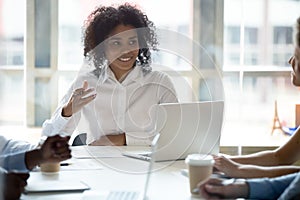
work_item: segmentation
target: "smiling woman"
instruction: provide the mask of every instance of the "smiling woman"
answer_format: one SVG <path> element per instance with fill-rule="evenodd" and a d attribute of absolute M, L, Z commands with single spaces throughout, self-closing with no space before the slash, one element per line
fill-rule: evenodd
<path fill-rule="evenodd" d="M 111 69 L 115 75 L 117 80 L 122 81 L 135 64 L 139 51 L 139 45 L 137 33 L 133 26 L 128 26 L 121 24 L 116 26 L 111 33 L 111 35 L 106 43 L 105 48 L 105 54 L 108 61 Z"/>
<path fill-rule="evenodd" d="M 46 135 L 63 132 L 67 134 L 72 134 L 77 126 L 79 132 L 87 132 L 87 139 L 86 143 L 92 145 L 149 145 L 154 135 L 155 115 L 153 107 L 160 103 L 164 103 L 177 102 L 177 96 L 172 82 L 169 76 L 162 72 L 151 70 L 151 49 L 156 49 L 157 42 L 154 25 L 147 16 L 134 6 L 127 4 L 116 7 L 108 6 L 97 7 L 89 16 L 85 24 L 84 41 L 84 54 L 86 61 L 83 68 L 75 80 L 51 119 L 46 121 L 43 126 L 43 134 Z"/>

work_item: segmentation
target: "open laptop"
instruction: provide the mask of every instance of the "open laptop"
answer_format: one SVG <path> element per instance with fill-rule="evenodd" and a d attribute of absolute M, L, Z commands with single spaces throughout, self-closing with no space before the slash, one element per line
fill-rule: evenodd
<path fill-rule="evenodd" d="M 99 192 L 89 191 L 85 191 L 83 194 L 82 200 L 148 200 L 147 193 L 149 185 L 150 178 L 151 172 L 152 174 L 153 163 L 153 159 L 151 159 L 148 166 L 145 183 L 144 188 L 142 192 L 134 191 L 128 191 L 124 190 L 116 191 L 105 191 Z M 151 152 L 155 152 L 157 147 L 157 142 L 161 134 L 157 134 L 154 138 L 151 144 Z"/>
<path fill-rule="evenodd" d="M 157 144 L 156 150 L 152 156 L 155 161 L 168 161 L 185 159 L 187 155 L 192 153 L 213 154 L 218 154 L 219 152 L 220 138 L 223 120 L 224 101 L 206 101 L 204 102 L 178 103 L 167 103 L 158 105 L 157 116 L 156 130 L 160 135 Z M 146 160 L 151 160 L 150 152 L 137 153 L 131 152 L 125 152 L 124 155 L 135 158 Z"/>

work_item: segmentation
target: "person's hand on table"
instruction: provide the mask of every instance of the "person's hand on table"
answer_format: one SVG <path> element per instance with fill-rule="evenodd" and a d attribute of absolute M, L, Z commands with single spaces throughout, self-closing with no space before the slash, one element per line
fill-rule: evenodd
<path fill-rule="evenodd" d="M 15 173 L 9 172 L 11 173 L 3 173 L 2 175 L 4 180 L 3 183 L 3 190 L 2 195 L 3 193 L 3 199 L 8 200 L 15 200 L 20 198 L 22 192 L 24 192 L 24 188 L 27 184 L 27 179 L 29 178 L 29 174 L 27 173 Z"/>
<path fill-rule="evenodd" d="M 62 137 L 58 135 L 48 137 L 43 144 L 39 148 L 25 153 L 25 161 L 28 169 L 30 170 L 34 168 L 36 166 L 43 163 L 53 163 L 60 162 L 67 159 L 71 158 L 71 150 L 70 150 L 68 142 L 70 138 L 70 136 Z"/>
<path fill-rule="evenodd" d="M 247 198 L 248 196 L 249 191 L 249 187 L 245 179 L 228 179 L 214 178 L 210 178 L 210 179 L 203 183 L 199 185 L 198 184 L 199 192 L 203 198 L 208 199 L 213 199 L 232 198 Z"/>
<path fill-rule="evenodd" d="M 62 136 L 57 135 L 56 136 L 48 137 L 44 143 L 42 145 L 40 149 L 42 157 L 41 163 L 42 162 L 58 162 L 71 158 L 71 150 L 70 150 L 68 142 L 70 138 L 70 136 L 60 137 Z"/>
<path fill-rule="evenodd" d="M 223 155 L 219 155 L 217 156 L 213 155 L 214 161 L 215 161 L 214 166 L 214 173 L 223 173 L 227 176 L 234 177 L 236 177 L 238 169 L 239 169 L 240 164 L 233 161 L 229 158 L 228 158 Z"/>

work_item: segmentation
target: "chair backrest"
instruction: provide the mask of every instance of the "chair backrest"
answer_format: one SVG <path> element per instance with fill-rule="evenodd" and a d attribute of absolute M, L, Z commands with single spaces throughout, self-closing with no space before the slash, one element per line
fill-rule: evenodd
<path fill-rule="evenodd" d="M 72 145 L 73 146 L 77 146 L 86 145 L 86 139 L 87 135 L 86 133 L 82 133 L 78 135 L 74 138 Z"/>

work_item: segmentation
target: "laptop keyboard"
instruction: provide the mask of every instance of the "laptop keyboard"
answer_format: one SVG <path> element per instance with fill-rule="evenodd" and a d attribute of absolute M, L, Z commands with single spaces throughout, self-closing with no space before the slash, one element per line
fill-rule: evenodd
<path fill-rule="evenodd" d="M 110 192 L 106 200 L 137 200 L 139 195 L 139 192 L 129 191 L 113 191 L 111 192 Z"/>

